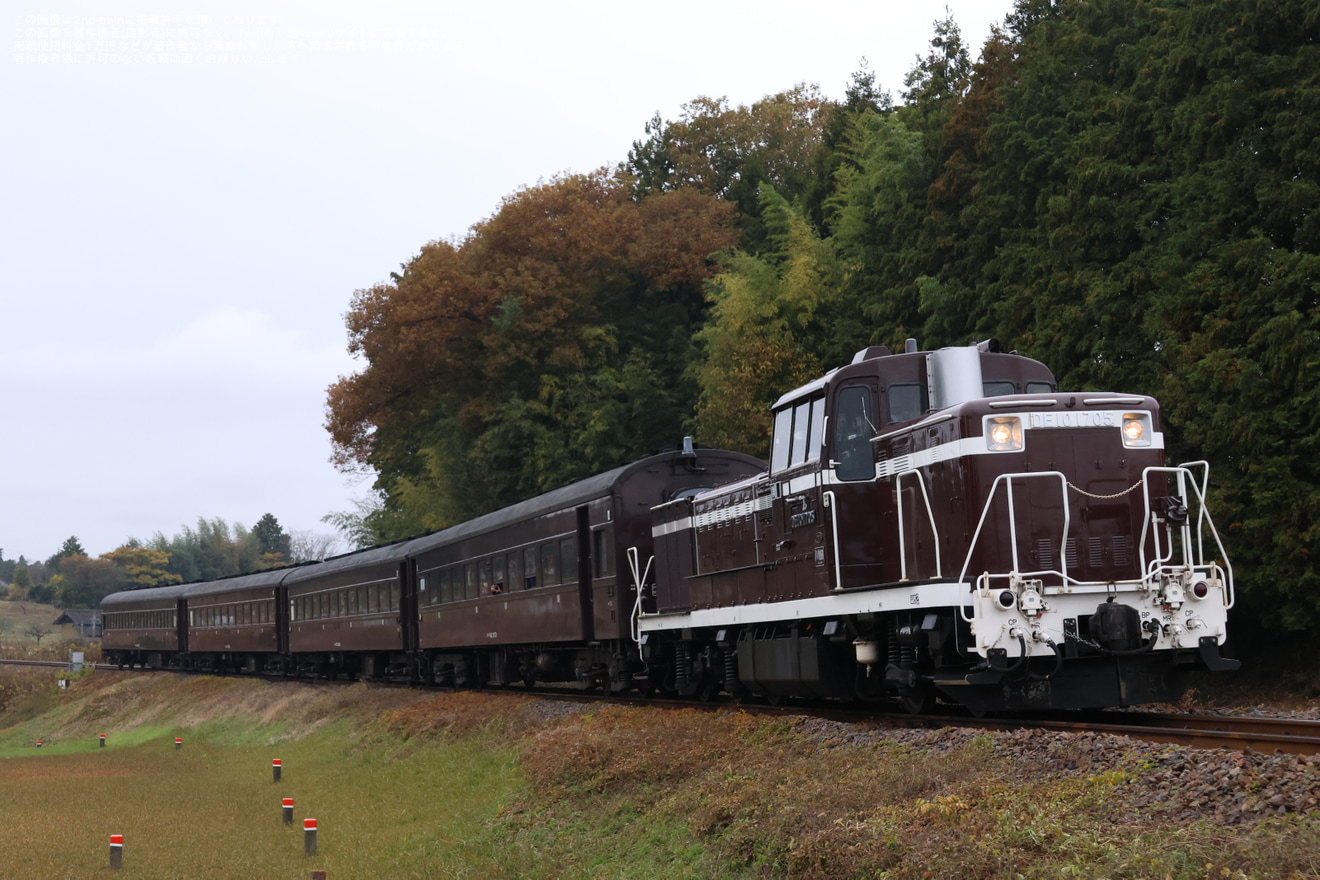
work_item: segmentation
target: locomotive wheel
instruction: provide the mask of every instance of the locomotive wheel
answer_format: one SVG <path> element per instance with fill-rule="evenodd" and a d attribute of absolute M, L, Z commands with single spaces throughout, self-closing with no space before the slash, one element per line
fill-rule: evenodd
<path fill-rule="evenodd" d="M 929 688 L 919 687 L 911 689 L 906 693 L 900 693 L 899 701 L 904 710 L 913 715 L 924 715 L 933 709 L 935 702 L 935 695 Z"/>

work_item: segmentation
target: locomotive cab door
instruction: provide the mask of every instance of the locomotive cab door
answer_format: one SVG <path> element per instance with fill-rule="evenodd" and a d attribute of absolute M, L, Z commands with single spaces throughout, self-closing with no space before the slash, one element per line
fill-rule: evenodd
<path fill-rule="evenodd" d="M 879 414 L 877 381 L 869 377 L 844 380 L 832 390 L 826 442 L 831 471 L 825 480 L 827 533 L 829 537 L 828 564 L 833 586 L 846 589 L 882 583 L 882 549 L 880 519 L 880 503 L 876 487 L 876 463 L 873 439 L 879 433 L 882 422 Z"/>

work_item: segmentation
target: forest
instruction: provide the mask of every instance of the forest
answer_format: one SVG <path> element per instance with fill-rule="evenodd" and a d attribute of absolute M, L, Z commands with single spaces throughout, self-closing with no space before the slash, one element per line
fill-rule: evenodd
<path fill-rule="evenodd" d="M 686 433 L 701 443 L 766 455 L 770 404 L 780 393 L 847 360 L 860 347 L 917 337 L 926 349 L 992 337 L 1052 367 L 1064 389 L 1149 393 L 1160 399 L 1171 460 L 1212 463 L 1212 510 L 1227 537 L 1243 603 L 1262 629 L 1302 631 L 1320 622 L 1320 479 L 1320 263 L 1320 3 L 1241 0 L 1153 4 L 1139 0 L 1020 0 L 975 56 L 951 18 L 935 22 L 932 38 L 895 92 L 882 87 L 863 62 L 838 102 L 802 83 L 745 106 L 699 95 L 673 120 L 654 116 L 619 166 L 557 176 L 513 192 L 461 238 L 432 241 L 384 282 L 355 293 L 346 319 L 350 347 L 364 367 L 329 388 L 326 414 L 339 468 L 375 475 L 380 503 L 356 514 L 359 543 L 373 543 L 444 526 L 674 444 Z"/>

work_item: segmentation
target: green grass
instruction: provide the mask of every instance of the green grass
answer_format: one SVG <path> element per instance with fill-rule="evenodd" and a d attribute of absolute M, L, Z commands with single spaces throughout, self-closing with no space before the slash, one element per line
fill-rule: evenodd
<path fill-rule="evenodd" d="M 98 736 L 62 739 L 43 732 L 44 726 L 42 720 L 38 718 L 0 732 L 0 760 L 23 757 L 44 757 L 102 751 Z M 105 751 L 140 745 L 169 735 L 171 743 L 176 734 L 172 728 L 148 726 L 107 734 Z M 39 750 L 35 745 L 37 740 L 42 740 L 44 744 Z"/>
<path fill-rule="evenodd" d="M 176 752 L 171 735 L 160 735 L 117 749 L 31 755 L 6 761 L 0 813 L 0 861 L 8 878 L 93 877 L 107 865 L 109 834 L 125 835 L 123 877 L 295 877 L 317 868 L 332 877 L 383 878 L 491 876 L 522 872 L 498 846 L 494 819 L 502 806 L 523 791 L 513 751 L 474 741 L 454 742 L 404 760 L 391 760 L 355 751 L 345 725 L 337 722 L 302 740 L 273 747 L 229 743 L 202 732 L 185 735 L 185 746 Z M 318 855 L 304 857 L 302 819 L 309 816 L 318 819 Z M 295 798 L 295 827 L 281 825 L 281 798 Z M 270 757 L 282 757 L 283 782 L 271 783 Z"/>

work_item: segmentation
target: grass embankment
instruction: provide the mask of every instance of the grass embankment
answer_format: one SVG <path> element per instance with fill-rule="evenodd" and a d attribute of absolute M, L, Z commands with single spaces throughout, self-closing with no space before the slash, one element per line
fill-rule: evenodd
<path fill-rule="evenodd" d="M 0 858 L 5 877 L 100 877 L 105 871 L 110 833 L 125 834 L 124 877 L 296 877 L 322 869 L 331 877 L 747 877 L 772 876 L 927 878 L 1089 877 L 1216 878 L 1314 876 L 1320 842 L 1315 819 L 1293 815 L 1231 828 L 1139 816 L 1121 805 L 1148 770 L 1137 758 L 1125 769 L 1088 775 L 1039 777 L 991 736 L 965 732 L 854 736 L 851 728 L 726 712 L 715 714 L 618 708 L 586 709 L 522 698 L 185 677 L 170 674 L 86 676 L 62 693 L 34 677 L 0 673 L 12 688 L 0 710 Z M 301 820 L 308 815 L 320 823 L 319 855 L 303 857 Z M 280 825 L 280 797 L 295 797 L 295 829 Z M 284 782 L 271 783 L 270 761 L 284 760 Z M 109 735 L 110 748 L 95 748 L 98 733 Z M 33 749 L 38 737 L 54 745 Z"/>

